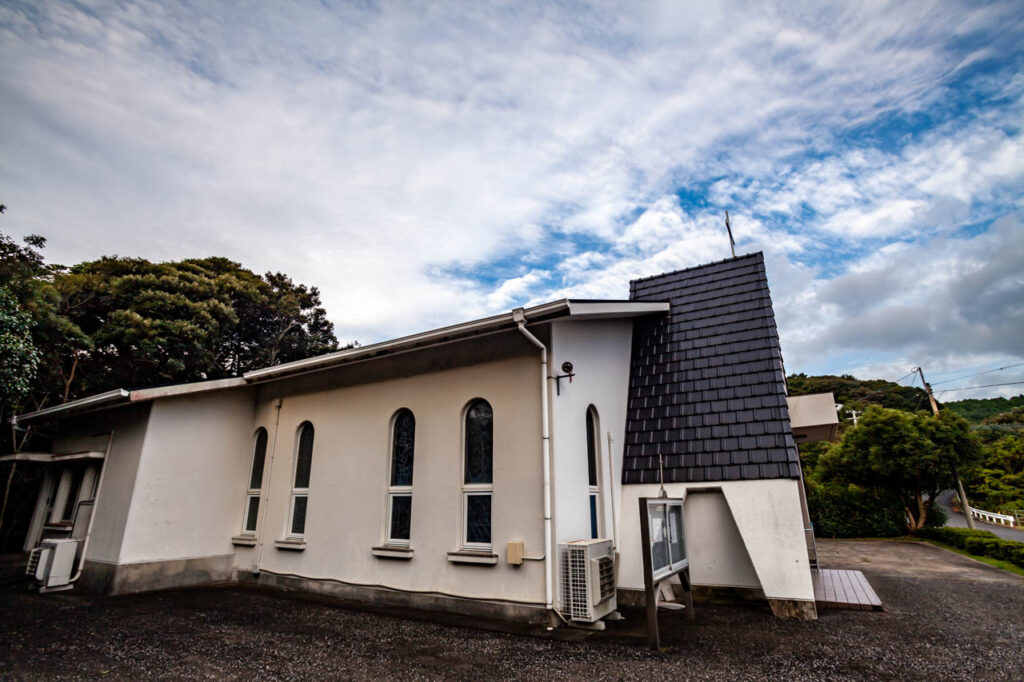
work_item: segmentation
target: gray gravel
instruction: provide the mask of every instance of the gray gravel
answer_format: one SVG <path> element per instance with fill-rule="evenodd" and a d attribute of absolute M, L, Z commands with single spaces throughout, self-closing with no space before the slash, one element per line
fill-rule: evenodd
<path fill-rule="evenodd" d="M 372 613 L 268 591 L 236 588 L 207 588 L 119 598 L 96 598 L 68 592 L 41 596 L 28 591 L 24 584 L 0 587 L 0 677 L 5 679 L 250 678 L 307 679 L 335 678 L 472 679 L 739 679 L 746 680 L 875 679 L 1024 680 L 1024 580 L 983 580 L 895 575 L 883 568 L 873 573 L 866 558 L 863 566 L 833 566 L 862 569 L 886 605 L 887 613 L 823 610 L 817 622 L 780 621 L 759 605 L 697 605 L 696 620 L 687 621 L 677 612 L 662 613 L 663 652 L 647 651 L 641 611 L 626 611 L 627 620 L 601 635 L 575 641 L 501 633 Z M 962 558 L 935 549 L 936 557 L 954 562 Z M 884 554 L 889 543 L 876 543 Z"/>

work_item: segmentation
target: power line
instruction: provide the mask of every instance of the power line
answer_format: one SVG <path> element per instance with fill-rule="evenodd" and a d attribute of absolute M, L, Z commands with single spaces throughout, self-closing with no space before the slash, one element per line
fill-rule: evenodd
<path fill-rule="evenodd" d="M 943 389 L 940 393 L 981 388 L 1017 385 L 1024 384 L 1024 381 L 1020 381 L 1016 382 L 1011 382 L 995 384 L 985 385 L 969 386 L 946 389 Z"/>
<path fill-rule="evenodd" d="M 912 370 L 907 374 L 900 378 L 890 383 L 900 384 L 899 383 L 908 377 L 913 376 L 915 376 L 915 381 L 916 379 L 916 369 Z"/>
<path fill-rule="evenodd" d="M 1004 370 L 1022 365 L 1024 365 L 1024 362 L 1020 362 L 998 368 L 952 378 L 943 380 L 939 382 L 934 382 L 933 386 L 961 379 Z"/>

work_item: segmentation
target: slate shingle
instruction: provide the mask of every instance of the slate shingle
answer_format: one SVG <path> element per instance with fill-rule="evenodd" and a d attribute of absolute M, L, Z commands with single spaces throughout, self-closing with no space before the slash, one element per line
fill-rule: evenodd
<path fill-rule="evenodd" d="M 786 407 L 782 359 L 762 254 L 758 253 L 630 282 L 630 299 L 641 301 L 670 301 L 669 314 L 639 322 L 635 327 L 629 393 L 623 483 L 649 483 L 658 481 L 658 452 L 663 456 L 666 481 L 691 482 L 800 477 L 799 462 Z"/>

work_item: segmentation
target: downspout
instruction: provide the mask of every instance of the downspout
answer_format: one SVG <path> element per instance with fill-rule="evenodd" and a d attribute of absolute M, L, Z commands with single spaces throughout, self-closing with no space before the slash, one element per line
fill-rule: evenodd
<path fill-rule="evenodd" d="M 612 535 L 613 549 L 618 552 L 617 532 L 618 518 L 616 515 L 615 503 L 614 468 L 613 443 L 613 437 L 612 433 L 609 429 L 607 433 L 608 455 L 608 496 L 611 504 L 612 518 Z"/>
<path fill-rule="evenodd" d="M 272 481 L 272 473 L 276 448 L 276 442 L 280 417 L 280 413 L 283 402 L 283 398 L 277 398 L 275 406 L 276 411 L 273 437 L 270 448 L 270 460 L 267 468 L 266 479 L 267 483 L 265 488 L 261 489 L 261 500 L 262 514 L 259 515 L 258 542 L 255 563 L 252 570 L 252 574 L 258 574 L 260 570 L 262 551 L 264 543 L 263 539 L 266 521 L 267 516 L 269 512 L 269 504 L 270 488 Z M 266 498 L 262 497 L 262 489 L 266 489 Z"/>
<path fill-rule="evenodd" d="M 518 308 L 513 311 L 513 320 L 524 337 L 539 349 L 541 354 L 541 414 L 542 418 L 541 429 L 542 446 L 544 539 L 545 599 L 546 609 L 551 610 L 553 606 L 553 567 L 551 559 L 552 528 L 551 523 L 551 481 L 550 477 L 551 461 L 550 448 L 548 366 L 547 347 L 530 332 L 526 328 L 525 312 L 523 308 Z"/>
<path fill-rule="evenodd" d="M 82 551 L 80 556 L 76 573 L 69 580 L 69 584 L 73 584 L 79 579 L 82 574 L 87 551 L 96 515 L 98 503 L 102 492 L 103 484 L 108 467 L 110 454 L 116 431 L 116 429 L 112 429 L 110 433 L 95 493 L 88 525 L 86 531 L 86 535 L 83 541 Z"/>

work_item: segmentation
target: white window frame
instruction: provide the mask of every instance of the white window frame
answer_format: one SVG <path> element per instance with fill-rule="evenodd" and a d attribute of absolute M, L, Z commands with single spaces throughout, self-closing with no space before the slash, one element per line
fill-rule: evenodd
<path fill-rule="evenodd" d="M 246 491 L 245 500 L 243 511 L 241 536 L 255 536 L 259 525 L 259 506 L 262 506 L 261 498 L 263 477 L 266 475 L 266 457 L 267 453 L 265 447 L 264 454 L 264 469 L 259 488 L 248 487 Z M 253 442 L 250 460 L 250 469 L 248 478 L 248 482 L 252 484 L 252 477 L 255 461 L 256 447 L 258 443 L 259 437 L 261 431 L 266 432 L 265 427 L 259 427 L 254 433 Z M 258 505 L 257 510 L 256 527 L 250 530 L 247 527 L 250 509 L 253 499 L 256 499 Z M 268 438 L 267 447 L 269 447 L 269 433 Z"/>
<path fill-rule="evenodd" d="M 391 537 L 393 504 L 396 498 L 403 497 L 409 498 L 411 506 L 412 492 L 412 486 L 390 486 L 388 492 L 388 506 L 386 518 L 386 531 L 385 529 L 386 540 L 385 545 L 390 546 L 405 547 L 409 547 L 411 543 L 411 538 L 395 538 Z"/>
<path fill-rule="evenodd" d="M 601 488 L 600 484 L 602 471 L 601 462 L 601 445 L 599 416 L 595 406 L 591 404 L 587 407 L 587 412 L 591 417 L 591 421 L 593 425 L 593 433 L 587 432 L 586 437 L 591 440 L 594 451 L 595 479 L 595 485 L 589 485 L 589 452 L 587 453 L 588 459 L 587 465 L 588 487 L 588 504 L 587 511 L 588 527 L 590 523 L 590 509 L 591 499 L 594 500 L 594 512 L 596 523 L 590 530 L 593 539 L 602 537 L 602 530 L 603 522 Z"/>
<path fill-rule="evenodd" d="M 413 486 L 391 485 L 393 474 L 395 433 L 398 416 L 404 411 L 408 411 L 413 417 L 415 425 L 415 415 L 410 408 L 399 408 L 392 416 L 388 435 L 389 441 L 389 452 L 387 472 L 387 503 L 384 534 L 385 540 L 384 545 L 405 548 L 411 545 L 411 520 L 410 524 L 410 538 L 391 538 L 393 503 L 396 497 L 408 497 L 411 503 L 413 492 Z M 413 464 L 415 472 L 415 437 L 414 435 L 413 448 Z"/>
<path fill-rule="evenodd" d="M 493 552 L 493 534 L 494 528 L 493 524 L 494 514 L 493 499 L 494 483 L 494 440 L 493 436 L 494 422 L 494 409 L 492 404 L 484 398 L 476 397 L 466 403 L 461 416 L 461 455 L 462 464 L 460 480 L 462 481 L 462 516 L 460 545 L 462 550 L 476 552 Z M 483 401 L 490 407 L 492 415 L 491 470 L 491 483 L 465 483 L 466 471 L 466 428 L 469 409 L 478 401 Z M 491 542 L 487 543 L 472 542 L 468 540 L 469 525 L 468 518 L 468 498 L 475 495 L 485 495 L 490 498 L 491 508 L 490 528 L 491 534 Z"/>
<path fill-rule="evenodd" d="M 304 539 L 306 534 L 305 529 L 309 511 L 308 506 L 309 488 L 293 488 L 291 495 L 289 507 L 289 513 L 287 521 L 288 526 L 286 536 L 295 539 Z M 295 517 L 294 519 L 296 501 L 301 498 L 306 500 L 306 517 L 303 524 L 303 531 L 299 533 L 293 530 Z"/>
<path fill-rule="evenodd" d="M 298 488 L 294 486 L 300 456 L 301 438 L 303 430 L 308 426 L 313 429 L 315 446 L 315 434 L 316 430 L 311 421 L 305 419 L 296 431 L 292 475 L 293 486 L 291 490 L 288 515 L 286 519 L 286 529 L 285 536 L 290 539 L 305 539 L 309 516 L 308 500 L 309 496 L 309 487 Z M 303 497 L 306 501 L 306 515 L 301 534 L 293 531 L 295 516 L 296 500 Z M 312 479 L 312 468 L 311 464 L 313 453 L 311 450 L 310 457 L 310 482 Z"/>
<path fill-rule="evenodd" d="M 467 551 L 488 552 L 492 551 L 493 547 L 493 484 L 464 484 L 462 499 L 462 549 Z M 469 526 L 468 517 L 468 499 L 472 496 L 485 496 L 491 499 L 491 543 L 469 542 L 468 537 Z"/>

